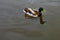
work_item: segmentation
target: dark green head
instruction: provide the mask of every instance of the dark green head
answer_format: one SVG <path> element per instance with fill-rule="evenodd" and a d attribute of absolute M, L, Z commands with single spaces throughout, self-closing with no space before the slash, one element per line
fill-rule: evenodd
<path fill-rule="evenodd" d="M 39 12 L 43 11 L 43 8 L 41 6 L 39 9 Z"/>

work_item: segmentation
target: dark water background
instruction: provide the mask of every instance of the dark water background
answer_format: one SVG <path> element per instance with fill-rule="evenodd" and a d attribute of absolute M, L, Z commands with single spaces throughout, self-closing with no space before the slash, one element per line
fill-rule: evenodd
<path fill-rule="evenodd" d="M 60 40 L 60 0 L 0 0 L 0 40 Z M 44 7 L 46 10 L 47 11 L 46 14 L 43 15 L 45 21 L 46 19 L 47 22 L 46 23 L 42 25 L 42 24 L 39 23 L 39 18 L 33 19 L 26 19 L 24 18 L 24 14 L 22 10 L 26 7 L 34 8 L 38 9 L 40 7 Z"/>

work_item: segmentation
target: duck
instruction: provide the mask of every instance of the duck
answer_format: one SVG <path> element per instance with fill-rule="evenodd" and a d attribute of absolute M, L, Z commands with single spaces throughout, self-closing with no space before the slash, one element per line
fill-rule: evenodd
<path fill-rule="evenodd" d="M 43 21 L 43 18 L 42 13 L 46 11 L 45 10 L 43 7 L 40 7 L 38 10 L 29 8 L 24 8 L 23 11 L 25 13 L 24 17 L 25 15 L 25 18 L 35 18 L 40 17 L 40 19 L 39 19 L 41 24 L 43 24 L 47 21 Z"/>
<path fill-rule="evenodd" d="M 40 7 L 39 10 L 28 8 L 23 9 L 23 12 L 26 14 L 24 15 L 28 15 L 25 17 L 37 17 L 41 16 L 43 11 L 44 11 L 44 8 Z"/>

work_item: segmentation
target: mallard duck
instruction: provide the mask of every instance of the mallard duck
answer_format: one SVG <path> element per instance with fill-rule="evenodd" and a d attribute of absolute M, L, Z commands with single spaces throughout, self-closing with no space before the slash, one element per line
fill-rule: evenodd
<path fill-rule="evenodd" d="M 43 22 L 42 12 L 45 12 L 45 9 L 41 7 L 37 10 L 35 9 L 27 8 L 23 9 L 23 11 L 25 14 L 25 18 L 35 18 L 40 17 L 40 23 L 42 24 L 46 22 L 44 20 Z"/>
<path fill-rule="evenodd" d="M 23 9 L 23 12 L 29 16 L 32 17 L 37 17 L 41 16 L 43 11 L 45 11 L 44 8 L 40 7 L 39 10 L 28 8 Z"/>

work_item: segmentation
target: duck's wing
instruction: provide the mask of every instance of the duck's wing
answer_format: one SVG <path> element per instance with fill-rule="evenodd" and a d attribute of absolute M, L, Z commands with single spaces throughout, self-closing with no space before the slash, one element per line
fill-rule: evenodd
<path fill-rule="evenodd" d="M 34 10 L 33 10 L 30 8 L 27 9 L 29 10 L 34 14 L 35 14 Z"/>
<path fill-rule="evenodd" d="M 38 15 L 34 15 L 28 12 L 25 14 L 29 14 L 27 15 L 34 17 L 38 17 Z"/>

